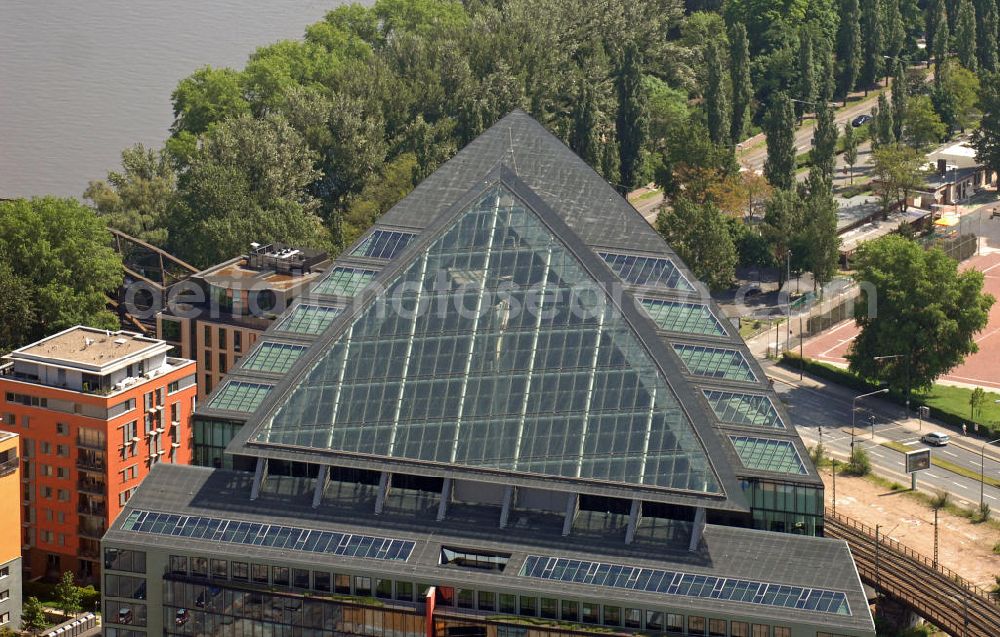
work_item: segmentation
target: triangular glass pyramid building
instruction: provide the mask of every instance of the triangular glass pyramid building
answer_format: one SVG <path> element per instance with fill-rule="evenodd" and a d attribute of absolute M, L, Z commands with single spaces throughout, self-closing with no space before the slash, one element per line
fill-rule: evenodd
<path fill-rule="evenodd" d="M 531 205 L 506 186 L 510 178 L 490 183 L 401 258 L 402 265 L 378 280 L 385 288 L 362 297 L 359 308 L 330 327 L 335 337 L 303 368 L 248 442 L 444 465 L 652 487 L 708 495 L 725 493 L 703 444 L 667 379 L 625 315 L 596 256 L 588 266 L 567 244 L 568 227 L 553 228 L 553 216 L 537 198 Z"/>

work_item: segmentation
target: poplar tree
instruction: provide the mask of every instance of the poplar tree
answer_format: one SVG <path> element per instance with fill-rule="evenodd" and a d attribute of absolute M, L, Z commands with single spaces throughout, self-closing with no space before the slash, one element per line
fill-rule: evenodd
<path fill-rule="evenodd" d="M 647 134 L 647 116 L 646 93 L 642 85 L 642 66 L 639 49 L 635 42 L 630 42 L 625 45 L 617 78 L 618 106 L 618 114 L 616 122 L 617 136 L 619 145 L 620 183 L 625 190 L 630 190 L 636 186 L 640 175 L 641 161 L 641 153 Z"/>
<path fill-rule="evenodd" d="M 816 175 L 824 181 L 831 188 L 835 167 L 836 147 L 838 135 L 837 127 L 835 123 L 833 110 L 827 102 L 821 102 L 817 105 L 816 116 L 817 121 L 813 141 L 813 147 L 811 152 L 812 162 L 811 172 L 815 171 Z"/>
<path fill-rule="evenodd" d="M 785 93 L 779 92 L 773 96 L 765 122 L 767 157 L 764 167 L 764 174 L 770 184 L 779 189 L 791 189 L 795 183 L 796 149 L 794 141 L 794 112 L 791 101 Z"/>
<path fill-rule="evenodd" d="M 853 170 L 858 158 L 858 143 L 857 138 L 854 133 L 854 129 L 850 121 L 844 124 L 843 142 L 844 152 L 844 160 L 850 171 L 850 183 L 853 184 Z"/>
<path fill-rule="evenodd" d="M 797 97 L 800 101 L 795 103 L 795 109 L 796 115 L 800 120 L 808 110 L 806 102 L 812 102 L 816 99 L 815 77 L 816 73 L 814 66 L 812 40 L 808 31 L 802 27 L 799 34 L 798 65 L 798 74 L 796 91 Z"/>
<path fill-rule="evenodd" d="M 706 83 L 704 93 L 707 116 L 707 124 L 710 138 L 714 144 L 726 146 L 730 145 L 730 111 L 726 87 L 726 79 L 722 57 L 717 41 L 713 39 L 708 42 L 705 51 L 705 56 L 707 68 Z"/>
<path fill-rule="evenodd" d="M 975 72 L 977 65 L 977 42 L 975 18 L 975 12 L 970 0 L 960 0 L 957 20 L 956 35 L 956 44 L 958 60 L 963 66 L 971 71 Z"/>
<path fill-rule="evenodd" d="M 892 122 L 893 137 L 897 140 L 902 138 L 902 132 L 903 120 L 907 109 L 908 93 L 908 89 L 905 63 L 901 61 L 897 63 L 895 79 L 894 77 L 891 94 Z"/>
<path fill-rule="evenodd" d="M 862 67 L 859 81 L 867 96 L 869 89 L 877 84 L 882 74 L 883 64 L 883 34 L 879 0 L 861 0 L 861 33 L 863 40 L 864 61 Z"/>
<path fill-rule="evenodd" d="M 997 41 L 998 35 L 998 12 L 993 0 L 982 0 L 981 4 L 985 5 L 979 20 L 976 31 L 977 61 L 979 70 L 988 72 L 997 71 L 998 51 Z"/>
<path fill-rule="evenodd" d="M 849 94 L 854 88 L 857 82 L 860 70 L 862 49 L 860 26 L 860 9 L 858 0 L 843 0 L 841 6 L 841 17 L 837 39 L 837 59 L 840 65 L 839 87 L 845 106 Z"/>
<path fill-rule="evenodd" d="M 934 32 L 933 41 L 931 44 L 935 67 L 935 74 L 938 71 L 947 54 L 949 46 L 950 33 L 947 20 L 947 15 L 944 0 L 937 0 L 936 5 L 936 15 L 934 21 Z"/>
<path fill-rule="evenodd" d="M 896 140 L 894 132 L 894 118 L 884 92 L 880 93 L 877 107 L 873 108 L 873 118 L 870 129 L 873 146 L 879 147 L 892 145 Z"/>
<path fill-rule="evenodd" d="M 730 44 L 732 95 L 731 139 L 735 143 L 742 141 L 746 135 L 750 125 L 753 94 L 750 71 L 749 47 L 746 28 L 743 24 L 736 24 L 730 32 Z"/>
<path fill-rule="evenodd" d="M 883 54 L 891 60 L 897 59 L 905 45 L 907 35 L 900 7 L 900 0 L 883 0 L 883 36 L 884 47 Z"/>

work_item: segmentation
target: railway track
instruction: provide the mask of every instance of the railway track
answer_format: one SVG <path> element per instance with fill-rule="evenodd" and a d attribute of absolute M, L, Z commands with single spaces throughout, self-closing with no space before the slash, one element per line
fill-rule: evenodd
<path fill-rule="evenodd" d="M 954 637 L 997 637 L 1000 633 L 1000 603 L 986 591 L 969 583 L 953 572 L 939 565 L 935 565 L 925 557 L 893 541 L 882 538 L 876 543 L 876 531 L 852 519 L 826 511 L 825 534 L 829 537 L 843 539 L 848 542 L 862 580 L 875 588 L 879 593 L 890 597 L 908 606 L 917 614 Z"/>

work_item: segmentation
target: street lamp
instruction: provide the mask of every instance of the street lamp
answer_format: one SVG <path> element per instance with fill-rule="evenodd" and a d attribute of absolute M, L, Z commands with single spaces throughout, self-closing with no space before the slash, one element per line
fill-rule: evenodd
<path fill-rule="evenodd" d="M 789 300 L 786 303 L 786 350 L 790 348 L 790 336 L 791 314 L 791 308 L 790 289 L 788 295 L 785 297 Z M 788 248 L 786 255 L 786 285 L 790 285 L 790 258 L 793 252 Z"/>
<path fill-rule="evenodd" d="M 904 358 L 906 359 L 906 387 L 905 400 L 906 418 L 909 418 L 910 381 L 910 365 L 911 353 L 901 354 L 878 356 L 873 357 L 873 360 L 880 362 L 886 360 Z"/>
<path fill-rule="evenodd" d="M 985 448 L 998 442 L 1000 442 L 1000 438 L 984 443 L 981 448 L 981 470 L 980 481 L 981 485 L 980 502 L 980 508 L 982 509 L 984 505 L 984 489 L 985 477 L 984 473 L 985 465 Z"/>
<path fill-rule="evenodd" d="M 856 411 L 856 402 L 860 399 L 876 395 L 888 393 L 889 389 L 887 387 L 879 390 L 856 396 L 852 400 L 852 417 L 851 440 L 851 445 L 850 458 L 853 464 L 855 454 L 855 433 Z"/>

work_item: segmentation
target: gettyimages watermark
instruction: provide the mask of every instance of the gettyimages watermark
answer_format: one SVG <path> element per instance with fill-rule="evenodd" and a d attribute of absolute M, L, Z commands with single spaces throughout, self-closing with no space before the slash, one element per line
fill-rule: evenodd
<path fill-rule="evenodd" d="M 570 285 L 544 280 L 527 285 L 486 276 L 481 270 L 443 268 L 423 276 L 421 281 L 371 282 L 344 290 L 344 298 L 353 293 L 349 303 L 332 303 L 329 297 L 317 295 L 307 290 L 294 299 L 301 305 L 333 306 L 351 313 L 360 306 L 374 306 L 376 320 L 394 317 L 410 320 L 423 317 L 441 320 L 481 320 L 492 317 L 505 325 L 515 321 L 525 325 L 525 316 L 540 321 L 553 321 L 562 317 L 585 321 L 599 320 L 610 307 L 624 308 L 626 304 L 667 303 L 706 305 L 713 299 L 707 287 L 697 282 L 689 289 L 672 289 L 667 296 L 653 287 L 635 289 L 619 281 L 602 284 L 590 281 Z M 164 311 L 177 318 L 187 319 L 218 320 L 234 316 L 273 320 L 293 302 L 276 295 L 274 289 L 262 283 L 231 284 L 212 293 L 194 281 L 180 281 L 165 291 L 140 280 L 125 286 L 122 301 L 125 311 L 139 320 L 151 320 Z M 829 305 L 848 302 L 852 307 L 863 299 L 867 304 L 867 315 L 877 316 L 877 289 L 870 282 L 860 282 L 836 295 L 797 306 L 787 285 L 763 303 L 759 286 L 745 283 L 737 289 L 726 311 L 740 317 L 785 318 Z"/>

